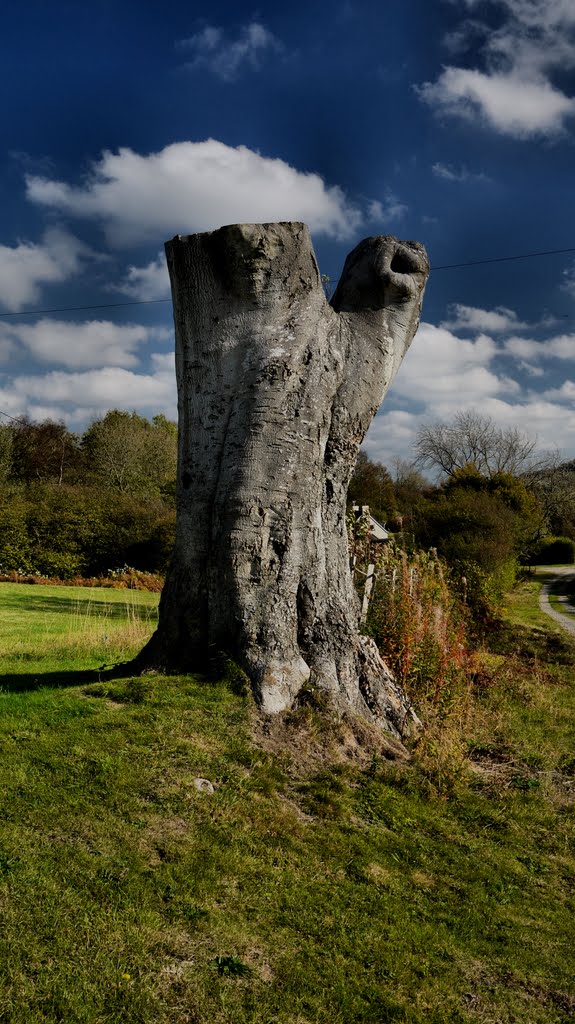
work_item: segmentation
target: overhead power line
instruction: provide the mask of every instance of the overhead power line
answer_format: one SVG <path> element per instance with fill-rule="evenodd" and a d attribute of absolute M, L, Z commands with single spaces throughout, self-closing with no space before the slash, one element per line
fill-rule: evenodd
<path fill-rule="evenodd" d="M 21 417 L 15 417 L 8 413 L 4 411 L 0 410 L 0 416 L 4 416 L 13 421 L 16 422 L 24 423 L 26 421 Z"/>
<path fill-rule="evenodd" d="M 545 256 L 575 252 L 575 248 L 567 248 L 565 249 L 560 249 L 529 253 L 504 257 L 490 258 L 482 260 L 475 260 L 461 263 L 431 267 L 431 271 L 435 271 L 483 265 Z"/>
<path fill-rule="evenodd" d="M 124 302 L 75 306 L 71 306 L 42 309 L 24 310 L 0 313 L 0 318 L 5 318 L 17 316 L 40 315 L 46 315 L 55 313 L 138 306 L 146 304 L 159 304 L 171 302 L 170 298 L 165 299 L 145 300 L 135 300 Z M 429 269 L 433 272 L 469 267 L 534 258 L 552 255 L 571 253 L 575 252 L 575 247 L 527 253 L 502 257 L 496 257 L 479 260 L 474 260 L 453 264 L 433 266 Z"/>
<path fill-rule="evenodd" d="M 24 310 L 13 312 L 0 313 L 0 317 L 5 318 L 5 317 L 29 315 L 40 315 L 63 312 L 78 311 L 84 311 L 97 309 L 114 308 L 147 304 L 166 303 L 172 301 L 167 298 L 166 299 L 146 300 L 136 300 L 125 302 L 89 305 L 61 307 L 46 309 Z"/>

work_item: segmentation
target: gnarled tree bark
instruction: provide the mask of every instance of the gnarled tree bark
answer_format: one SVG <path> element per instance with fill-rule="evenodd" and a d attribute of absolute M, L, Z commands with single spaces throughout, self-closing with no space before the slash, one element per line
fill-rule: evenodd
<path fill-rule="evenodd" d="M 387 236 L 367 238 L 348 256 L 340 283 L 329 305 L 326 300 L 307 227 L 300 223 L 228 226 L 213 232 L 175 238 L 166 244 L 174 307 L 179 408 L 179 453 L 176 545 L 160 605 L 158 629 L 136 662 L 140 666 L 198 670 L 217 651 L 226 651 L 245 668 L 261 709 L 275 713 L 289 706 L 306 683 L 328 690 L 335 700 L 404 737 L 418 719 L 382 661 L 373 642 L 358 633 L 359 606 L 351 581 L 346 526 L 346 495 L 360 443 L 417 329 L 423 292 L 429 269 L 424 247 Z"/>

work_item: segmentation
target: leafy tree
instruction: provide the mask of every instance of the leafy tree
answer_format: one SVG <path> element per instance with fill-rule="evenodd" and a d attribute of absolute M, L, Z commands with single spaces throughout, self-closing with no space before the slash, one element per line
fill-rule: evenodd
<path fill-rule="evenodd" d="M 152 422 L 134 412 L 112 410 L 91 425 L 84 435 L 82 443 L 86 458 L 87 466 L 93 477 L 103 485 L 123 493 L 158 492 L 175 478 L 177 454 L 177 428 L 163 416 L 156 416 Z"/>
<path fill-rule="evenodd" d="M 10 475 L 12 470 L 13 429 L 10 425 L 0 424 L 0 483 L 6 482 Z"/>
<path fill-rule="evenodd" d="M 12 434 L 10 475 L 14 480 L 29 481 L 54 481 L 60 485 L 66 481 L 72 481 L 78 472 L 81 460 L 81 452 L 77 436 L 68 430 L 64 423 L 47 420 L 40 422 L 33 422 L 25 418 L 16 422 L 10 429 Z"/>
<path fill-rule="evenodd" d="M 382 522 L 394 517 L 396 510 L 396 503 L 393 482 L 387 470 L 381 463 L 372 461 L 364 451 L 360 450 L 348 492 L 348 502 L 360 505 L 368 505 L 373 516 Z"/>
<path fill-rule="evenodd" d="M 538 501 L 521 480 L 508 473 L 499 472 L 485 477 L 471 464 L 456 471 L 434 495 L 422 504 L 417 526 L 419 542 L 427 547 L 434 547 L 460 577 L 465 576 L 470 586 L 469 597 L 476 607 L 486 610 L 513 584 L 518 561 L 524 559 L 545 530 L 544 516 Z"/>
<path fill-rule="evenodd" d="M 510 528 L 510 540 L 514 554 L 521 559 L 525 558 L 533 545 L 537 543 L 546 531 L 545 513 L 537 498 L 521 479 L 510 473 L 498 472 L 489 477 L 485 477 L 472 466 L 467 466 L 457 472 L 448 480 L 443 489 L 445 494 L 450 495 L 457 491 L 466 490 L 476 495 L 487 494 L 514 516 Z"/>
<path fill-rule="evenodd" d="M 158 497 L 142 501 L 139 495 L 115 494 L 112 502 L 110 492 L 99 488 L 46 484 L 31 484 L 5 489 L 0 495 L 0 569 L 5 572 L 12 570 L 68 578 L 78 575 L 98 575 L 125 564 L 148 571 L 164 571 L 174 541 L 175 513 Z"/>
<path fill-rule="evenodd" d="M 536 547 L 533 553 L 533 560 L 536 564 L 541 565 L 574 564 L 575 560 L 575 542 L 572 538 L 551 536 L 543 539 Z"/>
<path fill-rule="evenodd" d="M 423 466 L 439 470 L 448 477 L 471 464 L 486 478 L 500 472 L 518 474 L 530 464 L 537 443 L 516 428 L 499 428 L 491 417 L 482 415 L 474 410 L 458 412 L 451 422 L 436 422 L 422 426 L 418 431 L 415 444 L 418 463 Z"/>

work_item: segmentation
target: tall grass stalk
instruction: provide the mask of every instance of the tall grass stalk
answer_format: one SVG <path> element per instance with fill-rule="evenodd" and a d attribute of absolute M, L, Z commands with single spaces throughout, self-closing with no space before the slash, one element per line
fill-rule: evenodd
<path fill-rule="evenodd" d="M 385 552 L 379 559 L 373 597 L 368 616 L 368 628 L 398 681 L 414 699 L 439 706 L 446 711 L 459 700 L 467 685 L 469 654 L 466 641 L 464 615 L 450 589 L 447 571 L 435 553 L 420 552 L 410 556 L 403 551 L 396 553 Z"/>

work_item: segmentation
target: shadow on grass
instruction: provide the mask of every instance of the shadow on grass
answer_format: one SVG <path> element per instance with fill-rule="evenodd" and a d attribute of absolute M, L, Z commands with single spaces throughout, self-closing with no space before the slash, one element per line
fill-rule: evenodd
<path fill-rule="evenodd" d="M 488 636 L 488 647 L 493 653 L 518 656 L 528 663 L 536 661 L 547 664 L 575 665 L 575 642 L 568 636 L 561 633 L 515 623 L 500 622 L 497 628 Z"/>
<path fill-rule="evenodd" d="M 101 682 L 105 682 L 132 677 L 131 662 L 125 662 L 104 670 L 88 669 L 22 673 L 0 673 L 0 693 L 13 693 L 34 691 L 46 688 L 53 689 L 60 689 Z"/>
<path fill-rule="evenodd" d="M 126 618 L 126 607 L 132 608 L 137 612 L 148 617 L 156 617 L 157 611 L 154 606 L 139 601 L 134 597 L 135 591 L 127 591 L 125 600 L 111 600 L 88 598 L 76 598 L 67 596 L 44 596 L 40 594 L 32 596 L 26 595 L 25 602 L 15 600 L 11 602 L 3 601 L 4 606 L 23 610 L 27 614 L 31 612 L 51 613 L 62 613 L 83 618 Z"/>

